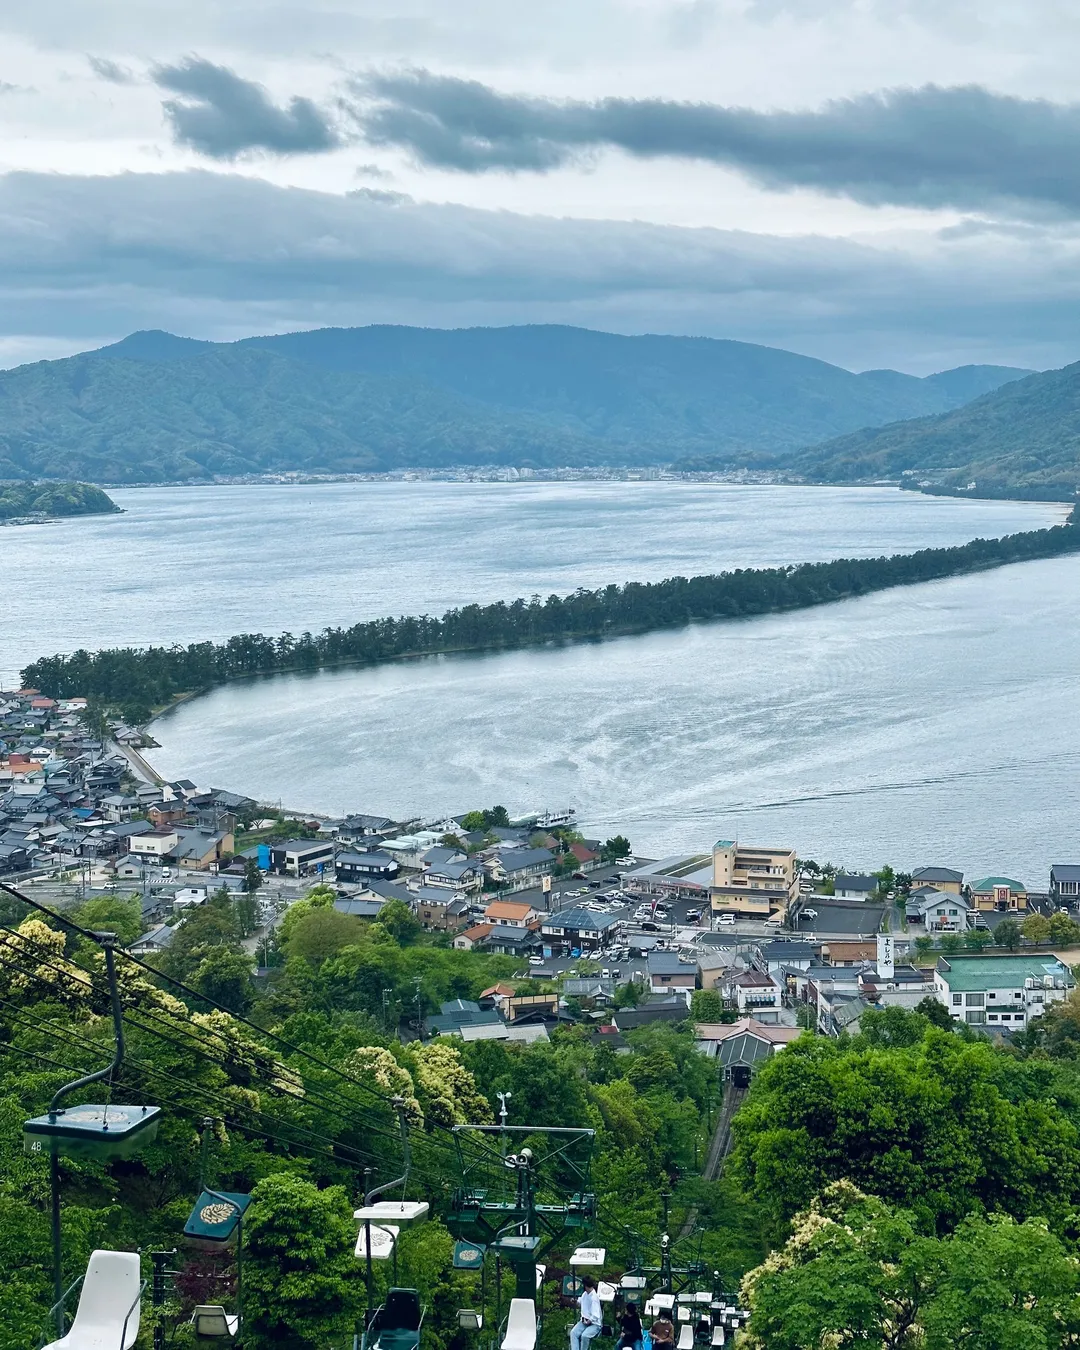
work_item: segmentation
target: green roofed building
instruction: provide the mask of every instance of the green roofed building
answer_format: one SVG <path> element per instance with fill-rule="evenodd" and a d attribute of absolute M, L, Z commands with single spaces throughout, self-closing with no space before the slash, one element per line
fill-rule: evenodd
<path fill-rule="evenodd" d="M 1028 909 L 1028 896 L 1027 889 L 1023 882 L 1005 876 L 989 876 L 974 882 L 970 888 L 971 901 L 973 908 L 979 911 L 1022 912 Z"/>
<path fill-rule="evenodd" d="M 1013 1031 L 1024 1028 L 1029 1021 L 1041 1015 L 1049 1004 L 1064 1000 L 1075 987 L 1076 982 L 1068 967 L 1049 953 L 1032 953 L 1027 955 L 995 956 L 993 955 L 939 957 L 935 974 L 935 993 L 954 1018 L 990 1030 Z"/>

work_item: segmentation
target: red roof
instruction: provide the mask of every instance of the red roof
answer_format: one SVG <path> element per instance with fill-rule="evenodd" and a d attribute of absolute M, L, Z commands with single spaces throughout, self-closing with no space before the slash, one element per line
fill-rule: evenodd
<path fill-rule="evenodd" d="M 583 844 L 579 843 L 575 843 L 570 846 L 570 852 L 578 861 L 583 863 L 595 860 L 599 856 Z"/>

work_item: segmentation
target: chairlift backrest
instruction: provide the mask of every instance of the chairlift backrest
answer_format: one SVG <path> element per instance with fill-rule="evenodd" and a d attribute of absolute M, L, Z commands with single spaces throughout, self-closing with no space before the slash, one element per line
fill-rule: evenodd
<path fill-rule="evenodd" d="M 421 1326 L 422 1310 L 418 1291 L 411 1289 L 393 1288 L 388 1291 L 379 1319 L 380 1330 L 402 1330 L 417 1331 Z"/>
<path fill-rule="evenodd" d="M 536 1309 L 534 1300 L 515 1298 L 511 1300 L 505 1334 L 502 1341 L 501 1350 L 534 1350 L 537 1336 Z"/>
<path fill-rule="evenodd" d="M 239 1320 L 238 1316 L 227 1314 L 221 1305 L 199 1305 L 194 1310 L 191 1321 L 196 1337 L 221 1338 L 234 1338 L 237 1332 Z"/>
<path fill-rule="evenodd" d="M 93 1350 L 107 1346 L 114 1350 L 128 1350 L 134 1343 L 140 1327 L 141 1291 L 140 1261 L 137 1253 L 101 1250 L 95 1250 L 91 1255 L 83 1282 L 77 1312 L 71 1328 L 63 1340 L 54 1344 L 66 1346 L 66 1350 Z"/>

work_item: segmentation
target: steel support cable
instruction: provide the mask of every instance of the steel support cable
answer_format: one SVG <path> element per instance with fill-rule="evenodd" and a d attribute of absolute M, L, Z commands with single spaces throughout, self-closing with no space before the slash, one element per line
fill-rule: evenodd
<path fill-rule="evenodd" d="M 335 1093 L 342 1105 L 338 1105 L 317 1093 L 312 1094 L 306 1081 L 304 1098 L 298 1098 L 274 1082 L 263 1082 L 256 1074 L 253 1079 L 256 1086 L 272 1090 L 300 1105 L 309 1100 L 311 1105 L 333 1112 L 351 1125 L 360 1117 L 359 1123 L 367 1133 L 376 1133 L 396 1144 L 400 1137 L 374 1124 L 361 1114 L 362 1108 Z M 55 993 L 55 987 L 37 971 L 43 966 L 56 971 L 93 991 L 95 987 L 88 973 L 80 970 L 78 974 L 69 968 L 41 958 L 35 953 L 26 953 L 26 959 L 36 964 L 36 969 L 30 970 L 0 956 L 0 966 L 19 970 L 21 974 L 44 985 L 49 992 Z M 134 1029 L 148 1033 L 182 1050 L 191 1048 L 228 1075 L 228 1067 L 217 1056 L 198 1046 L 190 1047 L 128 1015 L 124 1023 Z M 386 1155 L 376 1155 L 351 1144 L 328 1139 L 309 1129 L 308 1133 L 327 1141 L 340 1151 L 346 1151 L 386 1166 Z M 173 1030 L 181 1031 L 195 1042 L 219 1041 L 214 1032 L 200 1033 L 195 1029 L 178 1024 L 162 1022 Z M 303 1131 L 306 1127 L 289 1123 L 262 1111 L 263 1116 L 291 1129 Z M 139 1061 L 129 1061 L 159 1076 L 164 1072 Z M 429 1134 L 423 1137 L 434 1146 L 446 1149 L 446 1144 L 436 1145 Z M 435 1161 L 434 1166 L 439 1169 L 439 1183 L 443 1180 L 443 1166 Z M 152 1016 L 143 1008 L 138 1014 L 139 1018 Z M 31 941 L 16 934 L 25 944 Z M 434 1186 L 435 1180 L 430 1176 L 426 1179 Z"/>
<path fill-rule="evenodd" d="M 134 1029 L 154 1035 L 183 1049 L 189 1048 L 228 1074 L 230 1069 L 227 1061 L 204 1047 L 211 1043 L 221 1046 L 221 1038 L 216 1032 L 201 1032 L 190 1025 L 160 1017 L 144 1008 L 136 1010 L 138 1019 L 147 1019 L 187 1037 L 192 1043 L 191 1047 L 184 1046 L 173 1037 L 150 1026 L 130 1015 L 124 1017 L 125 1024 Z M 364 1109 L 338 1096 L 339 1106 L 321 1090 L 313 1091 L 306 1082 L 303 1100 L 344 1117 L 346 1107 L 353 1117 L 360 1116 L 360 1122 L 369 1133 L 379 1134 L 396 1143 L 399 1136 L 377 1126 L 361 1113 Z M 86 971 L 78 973 L 29 952 L 26 959 L 36 965 L 37 969 L 31 970 L 0 957 L 0 968 L 18 969 L 26 978 L 37 979 L 55 993 L 52 983 L 36 973 L 42 966 L 54 970 L 93 991 L 97 989 Z M 269 1079 L 263 1083 L 257 1074 L 252 1074 L 255 1084 L 296 1101 L 300 1101 L 285 1088 Z"/>
<path fill-rule="evenodd" d="M 386 1129 L 383 1124 L 363 1115 L 363 1107 L 343 1096 L 322 1082 L 312 1085 L 305 1080 L 305 1097 L 342 1117 L 352 1120 L 359 1117 L 367 1133 L 379 1135 L 395 1145 L 399 1140 L 399 1133 Z M 188 1024 L 170 1021 L 145 1008 L 128 1010 L 137 1012 L 139 1017 L 155 1021 L 203 1045 L 210 1043 L 220 1045 L 221 1039 L 217 1033 L 198 1029 Z M 91 991 L 96 988 L 87 972 L 81 970 L 78 976 L 71 970 L 34 953 L 28 953 L 28 959 L 86 985 Z M 328 1064 L 327 1071 L 337 1074 L 343 1082 L 364 1087 L 371 1093 L 375 1090 Z M 124 1019 L 126 1024 L 154 1034 L 153 1029 L 128 1016 Z M 206 1056 L 227 1072 L 226 1065 L 219 1059 L 205 1050 L 199 1050 Z M 266 1086 L 287 1096 L 292 1095 L 278 1085 L 268 1081 Z M 32 941 L 15 932 L 15 937 L 29 946 Z M 220 1009 L 236 1019 L 236 1014 L 227 1009 Z M 196 991 L 192 991 L 195 997 L 203 999 Z M 450 1145 L 444 1144 L 444 1148 L 449 1152 Z M 22 971 L 31 977 L 33 972 Z"/>
<path fill-rule="evenodd" d="M 222 1117 L 227 1125 L 236 1132 L 283 1145 L 285 1148 L 297 1149 L 324 1160 L 326 1156 L 324 1151 L 281 1136 L 254 1129 L 239 1120 L 231 1120 L 226 1117 Z M 79 1072 L 79 1067 L 67 1065 L 38 1052 L 8 1044 L 0 1047 L 0 1055 L 10 1051 L 31 1059 L 60 1068 L 66 1071 Z M 191 1112 L 190 1104 L 182 1102 L 175 1098 L 155 1093 L 162 1103 L 184 1113 Z"/>
<path fill-rule="evenodd" d="M 155 977 L 163 980 L 190 996 L 208 1004 L 215 1009 L 223 1012 L 255 1031 L 261 1036 L 271 1039 L 292 1053 L 297 1054 L 375 1097 L 387 1105 L 394 1106 L 393 1096 L 382 1092 L 360 1079 L 356 1078 L 301 1047 L 293 1045 L 278 1034 L 223 1006 L 182 982 L 161 972 L 124 949 L 116 949 L 118 954 Z M 52 917 L 100 947 L 102 943 L 93 932 L 82 927 L 58 912 L 24 895 L 6 883 L 0 883 L 0 889 L 40 912 Z M 451 1128 L 437 1123 L 435 1129 L 452 1136 Z"/>
<path fill-rule="evenodd" d="M 366 1161 L 379 1160 L 378 1156 L 339 1142 L 330 1137 L 252 1107 L 246 1107 L 246 1111 L 252 1115 L 315 1140 L 333 1150 L 354 1155 L 339 1161 L 362 1166 Z M 40 1022 L 21 1015 L 18 1006 L 0 998 L 0 1006 L 16 1010 L 7 1012 L 7 1017 L 54 1040 L 74 1040 L 100 1053 L 100 1044 L 76 1033 L 68 1027 L 61 1030 L 48 1022 Z M 222 1103 L 219 1095 L 208 1088 L 186 1082 L 173 1074 L 129 1055 L 125 1062 L 144 1074 L 178 1086 L 186 1092 L 195 1094 L 211 1102 L 217 1109 L 218 1114 L 222 1114 Z M 184 1109 L 193 1113 L 198 1109 L 189 1103 Z"/>

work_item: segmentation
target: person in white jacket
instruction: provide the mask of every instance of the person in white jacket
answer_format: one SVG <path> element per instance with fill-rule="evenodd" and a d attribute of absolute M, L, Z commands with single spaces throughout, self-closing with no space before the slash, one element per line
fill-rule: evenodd
<path fill-rule="evenodd" d="M 570 1330 L 570 1350 L 586 1350 L 591 1342 L 599 1333 L 602 1327 L 602 1310 L 595 1279 L 588 1274 L 582 1278 L 583 1290 L 579 1298 L 580 1319 Z"/>

